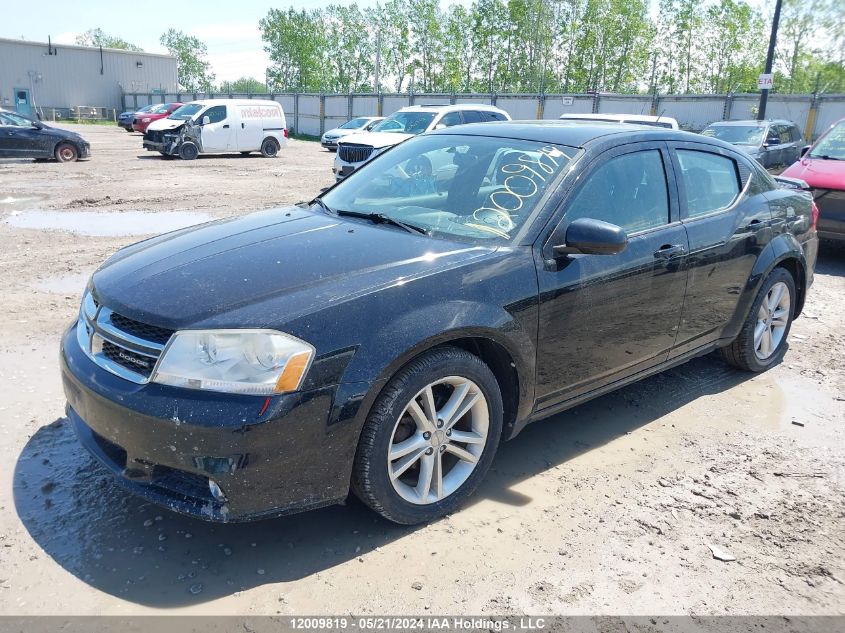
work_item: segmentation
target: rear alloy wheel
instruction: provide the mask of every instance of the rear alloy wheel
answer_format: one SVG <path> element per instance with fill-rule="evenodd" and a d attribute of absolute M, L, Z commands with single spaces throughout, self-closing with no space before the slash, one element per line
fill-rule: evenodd
<path fill-rule="evenodd" d="M 262 143 L 260 150 L 262 156 L 271 158 L 277 156 L 279 149 L 279 144 L 275 139 L 271 138 L 266 138 Z"/>
<path fill-rule="evenodd" d="M 409 364 L 388 385 L 375 404 L 362 433 L 353 474 L 353 490 L 369 506 L 390 520 L 404 525 L 429 521 L 454 511 L 474 490 L 489 468 L 497 447 L 502 427 L 502 406 L 500 389 L 489 367 L 477 357 L 461 349 L 446 347 L 432 351 Z"/>
<path fill-rule="evenodd" d="M 735 366 L 748 371 L 760 372 L 780 361 L 785 353 L 788 334 L 792 323 L 796 291 L 793 277 L 786 269 L 778 267 L 774 269 L 765 281 L 738 336 L 731 345 L 722 349 L 721 354 L 726 361 Z"/>
<path fill-rule="evenodd" d="M 69 143 L 61 143 L 56 147 L 54 155 L 57 161 L 62 163 L 73 162 L 78 159 L 78 152 L 75 146 Z"/>
<path fill-rule="evenodd" d="M 192 142 L 183 142 L 179 148 L 179 154 L 182 159 L 187 160 L 193 160 L 197 158 L 199 154 L 199 150 L 196 144 Z"/>

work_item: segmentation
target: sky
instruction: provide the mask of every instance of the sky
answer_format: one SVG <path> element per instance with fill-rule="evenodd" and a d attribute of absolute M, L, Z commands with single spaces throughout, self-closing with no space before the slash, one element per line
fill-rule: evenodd
<path fill-rule="evenodd" d="M 90 29 L 100 28 L 108 34 L 120 37 L 150 52 L 167 53 L 157 40 L 169 28 L 185 31 L 206 43 L 211 66 L 218 82 L 248 76 L 263 80 L 268 61 L 257 24 L 271 7 L 309 9 L 327 6 L 332 0 L 296 0 L 269 3 L 265 0 L 206 0 L 202 2 L 168 3 L 146 3 L 142 2 L 116 3 L 112 0 L 86 0 L 79 2 L 64 0 L 40 0 L 36 3 L 18 3 L 15 11 L 4 12 L 0 27 L 0 37 L 45 42 L 49 34 L 55 44 L 74 44 L 76 36 Z M 377 0 L 356 0 L 360 7 L 373 7 Z M 470 4 L 471 0 L 440 0 L 443 7 L 458 2 Z M 752 4 L 765 8 L 768 0 L 752 0 Z M 344 4 L 348 0 L 333 0 Z"/>

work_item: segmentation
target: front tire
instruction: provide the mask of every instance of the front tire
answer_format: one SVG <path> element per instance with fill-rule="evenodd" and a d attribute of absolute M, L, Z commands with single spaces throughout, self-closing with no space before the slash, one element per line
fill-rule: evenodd
<path fill-rule="evenodd" d="M 773 270 L 765 280 L 745 322 L 737 338 L 728 346 L 720 350 L 723 359 L 732 365 L 746 371 L 761 372 L 781 361 L 786 350 L 788 334 L 792 324 L 796 295 L 795 281 L 792 276 L 786 269 L 778 267 Z"/>
<path fill-rule="evenodd" d="M 179 153 L 180 157 L 184 160 L 193 160 L 197 158 L 199 154 L 199 150 L 196 144 L 192 142 L 183 142 L 179 148 Z"/>
<path fill-rule="evenodd" d="M 352 490 L 366 505 L 393 522 L 410 525 L 427 522 L 455 511 L 474 491 L 489 469 L 501 436 L 503 411 L 500 388 L 490 368 L 476 356 L 455 347 L 443 347 L 431 351 L 412 361 L 393 378 L 376 401 L 362 431 L 353 467 Z"/>
<path fill-rule="evenodd" d="M 78 150 L 72 143 L 61 143 L 56 146 L 54 154 L 57 161 L 62 163 L 75 162 L 78 158 Z"/>

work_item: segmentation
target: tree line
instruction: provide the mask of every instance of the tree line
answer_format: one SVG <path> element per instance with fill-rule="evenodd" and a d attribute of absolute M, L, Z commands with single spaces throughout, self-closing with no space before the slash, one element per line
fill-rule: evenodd
<path fill-rule="evenodd" d="M 171 29 L 160 40 L 178 58 L 180 87 L 185 91 L 252 92 L 388 92 L 581 93 L 590 92 L 641 93 L 719 93 L 756 91 L 758 75 L 762 72 L 771 20 L 746 0 L 644 0 L 475 0 L 471 5 L 454 4 L 444 9 L 439 0 L 386 0 L 368 8 L 352 4 L 330 4 L 321 9 L 271 8 L 258 24 L 270 64 L 262 80 L 249 77 L 217 84 L 206 60 L 207 46 L 196 38 Z M 845 92 L 845 4 L 840 0 L 784 0 L 775 63 L 775 91 L 788 93 Z"/>

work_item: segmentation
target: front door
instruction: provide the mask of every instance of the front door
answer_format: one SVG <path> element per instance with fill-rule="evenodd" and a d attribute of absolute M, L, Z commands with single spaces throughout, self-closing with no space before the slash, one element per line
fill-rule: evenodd
<path fill-rule="evenodd" d="M 629 233 L 627 249 L 616 255 L 567 255 L 552 262 L 539 262 L 540 311 L 537 360 L 537 410 L 543 409 L 603 386 L 666 360 L 675 341 L 685 293 L 687 237 L 680 219 L 669 151 L 663 142 L 628 144 L 598 156 L 579 179 L 582 183 L 562 206 L 562 229 L 576 218 L 593 218 L 619 225 Z"/>
<path fill-rule="evenodd" d="M 210 108 L 203 113 L 200 117 L 200 122 L 204 121 L 207 116 L 209 123 L 203 123 L 201 139 L 202 139 L 202 152 L 224 152 L 231 149 L 232 140 L 234 137 L 230 121 L 227 115 L 227 106 L 223 105 L 218 105 Z"/>
<path fill-rule="evenodd" d="M 0 112 L 0 156 L 9 157 L 50 157 L 56 139 L 45 134 L 40 130 L 34 127 L 31 120 L 10 112 Z"/>
<path fill-rule="evenodd" d="M 33 115 L 32 107 L 29 90 L 24 88 L 14 88 L 15 102 L 15 111 L 27 117 L 32 117 Z"/>

